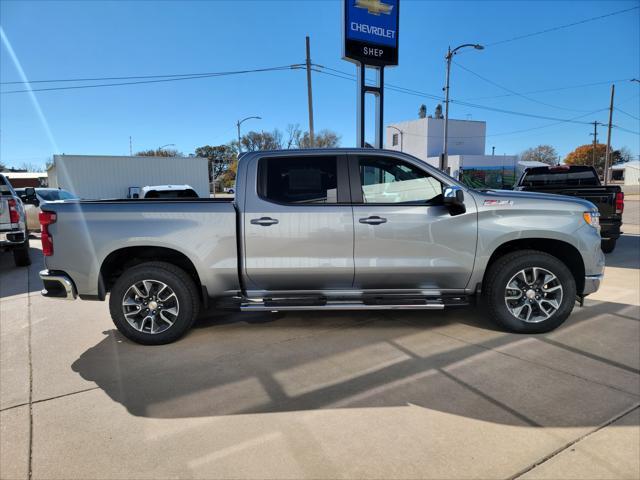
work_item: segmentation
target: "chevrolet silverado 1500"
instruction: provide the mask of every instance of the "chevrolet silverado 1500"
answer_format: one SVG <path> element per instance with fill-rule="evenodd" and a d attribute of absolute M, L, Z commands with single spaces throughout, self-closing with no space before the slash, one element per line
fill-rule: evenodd
<path fill-rule="evenodd" d="M 45 296 L 105 300 L 109 294 L 109 309 L 115 325 L 126 337 L 142 344 L 163 344 L 177 339 L 190 328 L 200 308 L 218 304 L 235 305 L 242 311 L 398 309 L 439 309 L 466 304 L 482 295 L 491 318 L 510 331 L 533 333 L 548 331 L 563 323 L 578 300 L 598 289 L 604 270 L 604 256 L 600 248 L 597 209 L 588 200 L 526 192 L 472 190 L 414 157 L 397 152 L 360 149 L 318 150 L 255 152 L 240 157 L 234 199 L 179 199 L 74 201 L 46 203 L 40 218 L 43 248 L 47 269 L 41 272 Z"/>

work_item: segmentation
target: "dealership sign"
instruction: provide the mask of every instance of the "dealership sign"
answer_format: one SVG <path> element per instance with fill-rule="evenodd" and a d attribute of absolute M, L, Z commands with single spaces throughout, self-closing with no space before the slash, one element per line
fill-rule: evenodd
<path fill-rule="evenodd" d="M 344 0 L 343 47 L 343 58 L 349 60 L 372 66 L 389 66 L 398 64 L 398 38 L 399 0 Z"/>

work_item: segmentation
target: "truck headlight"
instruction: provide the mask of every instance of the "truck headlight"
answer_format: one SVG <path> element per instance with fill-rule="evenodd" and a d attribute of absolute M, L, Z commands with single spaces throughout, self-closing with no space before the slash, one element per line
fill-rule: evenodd
<path fill-rule="evenodd" d="M 583 213 L 583 217 L 586 223 L 599 230 L 600 228 L 600 221 L 599 223 L 600 214 L 599 212 L 595 212 L 591 211 L 589 212 L 585 212 Z"/>

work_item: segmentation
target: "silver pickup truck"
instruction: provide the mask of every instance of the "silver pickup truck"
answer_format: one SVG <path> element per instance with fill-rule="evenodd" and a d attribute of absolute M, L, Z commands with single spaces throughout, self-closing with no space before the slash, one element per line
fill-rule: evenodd
<path fill-rule="evenodd" d="M 597 209 L 590 202 L 575 198 L 524 192 L 472 190 L 416 158 L 394 151 L 355 149 L 256 152 L 243 155 L 239 161 L 235 199 L 177 199 L 78 201 L 46 203 L 41 216 L 43 248 L 47 269 L 41 272 L 45 296 L 104 300 L 109 292 L 109 309 L 116 327 L 129 339 L 144 344 L 163 344 L 177 339 L 189 329 L 200 309 L 229 304 L 245 311 L 405 309 L 439 309 L 467 304 L 482 296 L 489 317 L 510 331 L 533 333 L 549 331 L 563 322 L 581 298 L 597 290 L 603 277 L 604 257 L 600 247 Z"/>
<path fill-rule="evenodd" d="M 26 218 L 26 211 L 22 202 L 9 181 L 4 175 L 0 174 L 0 251 L 11 251 L 13 254 L 15 266 L 27 266 L 31 264 L 29 249 L 29 235 Z"/>

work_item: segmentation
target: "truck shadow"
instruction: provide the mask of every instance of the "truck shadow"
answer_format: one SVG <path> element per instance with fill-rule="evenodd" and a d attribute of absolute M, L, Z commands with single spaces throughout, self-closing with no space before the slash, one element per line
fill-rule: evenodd
<path fill-rule="evenodd" d="M 624 234 L 618 240 L 615 250 L 611 253 L 605 255 L 605 262 L 607 266 L 622 268 L 640 269 L 640 235 Z"/>
<path fill-rule="evenodd" d="M 157 347 L 144 347 L 129 342 L 115 330 L 106 331 L 104 339 L 83 353 L 71 366 L 74 371 L 95 384 L 134 415 L 157 418 L 176 418 L 340 408 L 401 406 L 412 405 L 500 424 L 552 427 L 595 426 L 607 420 L 611 411 L 620 412 L 640 402 L 640 347 L 636 340 L 640 332 L 640 315 L 637 306 L 604 302 L 576 310 L 565 326 L 549 334 L 533 336 L 506 334 L 488 325 L 479 311 L 451 310 L 435 313 L 429 312 L 262 314 L 231 313 L 206 316 L 190 334 L 174 344 Z"/>
<path fill-rule="evenodd" d="M 21 267 L 15 266 L 13 255 L 10 251 L 0 253 L 0 298 L 5 299 L 12 296 L 24 294 L 30 292 L 39 292 L 43 286 L 38 274 L 40 270 L 44 269 L 44 262 L 41 250 L 37 248 L 30 247 L 30 256 L 32 263 L 29 267 Z"/>

